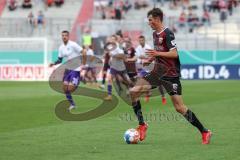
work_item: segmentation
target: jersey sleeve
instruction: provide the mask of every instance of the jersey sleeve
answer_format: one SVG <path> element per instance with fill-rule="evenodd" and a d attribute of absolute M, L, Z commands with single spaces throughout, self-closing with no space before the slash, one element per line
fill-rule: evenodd
<path fill-rule="evenodd" d="M 124 51 L 122 49 L 118 48 L 117 53 L 118 54 L 124 54 Z"/>
<path fill-rule="evenodd" d="M 94 54 L 93 50 L 88 50 L 87 53 L 88 56 L 94 56 Z"/>
<path fill-rule="evenodd" d="M 74 45 L 74 50 L 78 53 L 79 53 L 84 49 L 76 43 L 74 43 L 73 47 Z"/>
<path fill-rule="evenodd" d="M 174 33 L 172 31 L 168 30 L 166 33 L 166 40 L 167 48 L 170 50 L 175 49 L 177 46 L 176 45 Z"/>
<path fill-rule="evenodd" d="M 109 52 L 111 56 L 115 56 L 121 54 L 125 54 L 123 50 L 119 48 L 117 48 L 114 50 Z"/>
<path fill-rule="evenodd" d="M 139 48 L 139 46 L 135 49 L 135 53 L 137 57 L 140 57 L 140 53 L 141 55 Z"/>
<path fill-rule="evenodd" d="M 150 45 L 146 44 L 145 50 L 148 49 L 152 49 L 152 47 Z"/>

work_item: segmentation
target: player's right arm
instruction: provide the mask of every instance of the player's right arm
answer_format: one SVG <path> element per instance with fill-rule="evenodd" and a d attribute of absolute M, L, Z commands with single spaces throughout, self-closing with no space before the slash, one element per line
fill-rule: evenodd
<path fill-rule="evenodd" d="M 62 63 L 63 58 L 62 57 L 58 57 L 58 58 L 54 63 L 50 63 L 49 66 L 50 67 L 51 67 L 58 64 Z"/>
<path fill-rule="evenodd" d="M 87 51 L 85 47 L 81 47 L 80 45 L 75 42 L 73 42 L 73 44 L 75 52 L 79 53 L 80 56 L 82 60 L 81 64 L 82 62 L 81 66 L 85 66 L 87 62 Z"/>
<path fill-rule="evenodd" d="M 151 64 L 155 59 L 154 57 L 149 57 L 151 58 L 146 58 L 142 60 L 142 62 L 143 66 L 147 66 Z"/>
<path fill-rule="evenodd" d="M 124 60 L 125 59 L 125 55 L 123 50 L 121 49 L 117 49 L 114 54 L 112 54 L 110 53 L 112 57 L 119 59 L 123 59 Z"/>
<path fill-rule="evenodd" d="M 63 57 L 63 55 L 62 50 L 60 45 L 58 52 L 58 58 L 54 63 L 50 63 L 49 66 L 49 67 L 53 67 L 55 65 L 62 63 Z"/>
<path fill-rule="evenodd" d="M 123 54 L 117 54 L 113 56 L 114 58 L 121 59 L 125 59 L 125 55 Z"/>

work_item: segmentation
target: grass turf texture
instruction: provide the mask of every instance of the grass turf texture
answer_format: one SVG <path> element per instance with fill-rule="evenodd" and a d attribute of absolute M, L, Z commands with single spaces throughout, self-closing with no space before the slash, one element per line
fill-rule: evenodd
<path fill-rule="evenodd" d="M 54 105 L 65 97 L 61 94 L 51 90 L 46 82 L 0 82 L 0 160 L 45 160 L 96 159 L 100 160 L 113 159 L 162 159 L 195 160 L 199 159 L 210 160 L 234 160 L 239 159 L 240 143 L 240 120 L 239 116 L 240 112 L 240 103 L 239 92 L 240 85 L 239 81 L 183 81 L 183 93 L 185 102 L 192 111 L 194 111 L 202 122 L 213 131 L 212 144 L 205 146 L 201 144 L 201 137 L 199 132 L 174 111 L 169 99 L 167 106 L 162 106 L 160 97 L 152 98 L 148 104 L 142 101 L 144 115 L 148 116 L 149 125 L 148 136 L 146 140 L 136 145 L 129 145 L 124 142 L 123 137 L 124 132 L 129 128 L 136 127 L 137 123 L 134 116 L 131 108 L 121 101 L 115 110 L 97 119 L 84 122 L 65 122 L 56 118 L 54 111 Z M 91 98 L 73 96 L 79 106 L 76 112 L 86 111 L 96 106 L 100 102 Z M 150 113 L 158 115 L 155 117 L 150 117 Z M 161 116 L 155 113 L 161 113 Z"/>

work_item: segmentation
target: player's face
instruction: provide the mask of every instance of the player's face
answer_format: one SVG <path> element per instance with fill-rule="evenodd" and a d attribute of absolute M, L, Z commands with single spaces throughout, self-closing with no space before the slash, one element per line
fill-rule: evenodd
<path fill-rule="evenodd" d="M 124 41 L 122 37 L 118 35 L 117 34 L 117 38 L 116 41 L 120 44 L 122 44 Z"/>
<path fill-rule="evenodd" d="M 111 37 L 107 37 L 106 39 L 106 43 L 111 42 Z"/>
<path fill-rule="evenodd" d="M 90 47 L 87 45 L 84 46 L 87 51 Z"/>
<path fill-rule="evenodd" d="M 126 42 L 126 48 L 131 48 L 132 46 L 130 41 L 126 41 L 125 44 Z"/>
<path fill-rule="evenodd" d="M 110 42 L 112 43 L 116 43 L 117 41 L 116 37 L 112 36 L 111 35 Z"/>
<path fill-rule="evenodd" d="M 143 38 L 139 38 L 139 42 L 143 47 L 145 44 L 145 39 Z"/>
<path fill-rule="evenodd" d="M 62 39 L 64 43 L 67 43 L 69 40 L 69 34 L 67 33 L 62 33 Z"/>
<path fill-rule="evenodd" d="M 154 30 L 156 30 L 161 23 L 160 19 L 157 17 L 153 17 L 151 14 L 148 18 L 148 23 L 150 27 Z"/>

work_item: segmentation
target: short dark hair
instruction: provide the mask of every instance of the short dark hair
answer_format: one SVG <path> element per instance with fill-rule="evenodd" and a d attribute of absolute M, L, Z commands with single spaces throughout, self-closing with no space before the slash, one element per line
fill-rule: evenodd
<path fill-rule="evenodd" d="M 69 34 L 69 31 L 65 30 L 63 30 L 62 33 L 66 33 Z"/>
<path fill-rule="evenodd" d="M 115 35 L 110 36 L 113 37 L 116 41 L 118 39 L 117 35 L 113 34 Z"/>
<path fill-rule="evenodd" d="M 145 38 L 142 34 L 141 36 L 140 34 L 139 39 L 142 38 L 140 39 L 145 39 Z"/>
<path fill-rule="evenodd" d="M 122 39 L 123 37 L 123 35 L 121 30 L 118 30 L 116 33 L 116 35 L 121 37 Z"/>
<path fill-rule="evenodd" d="M 149 17 L 151 14 L 154 18 L 159 17 L 162 22 L 163 20 L 163 11 L 159 8 L 154 8 L 148 12 L 147 16 Z"/>

